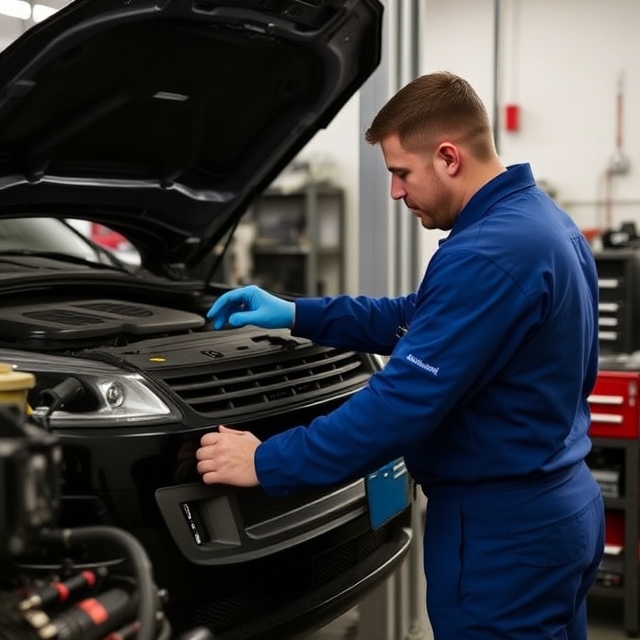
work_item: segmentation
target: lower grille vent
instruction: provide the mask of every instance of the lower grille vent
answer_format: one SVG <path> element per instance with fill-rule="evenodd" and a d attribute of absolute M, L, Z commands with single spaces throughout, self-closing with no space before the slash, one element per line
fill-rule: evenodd
<path fill-rule="evenodd" d="M 294 405 L 304 402 L 330 396 L 334 397 L 341 392 L 365 384 L 372 371 L 358 353 L 315 347 L 302 353 L 292 353 L 289 357 L 280 353 L 277 359 L 262 359 L 250 364 L 240 360 L 233 361 L 234 368 L 228 368 L 229 363 L 219 362 L 196 374 L 166 375 L 163 380 L 175 394 L 200 415 L 219 419 L 246 414 L 255 411 Z"/>
<path fill-rule="evenodd" d="M 237 489 L 238 504 L 242 518 L 243 525 L 248 528 L 260 523 L 268 521 L 292 512 L 300 508 L 304 507 L 333 493 L 338 489 L 347 486 L 350 482 L 335 486 L 326 487 L 304 492 L 294 493 L 280 497 L 271 497 L 266 501 L 263 488 L 247 488 Z"/>

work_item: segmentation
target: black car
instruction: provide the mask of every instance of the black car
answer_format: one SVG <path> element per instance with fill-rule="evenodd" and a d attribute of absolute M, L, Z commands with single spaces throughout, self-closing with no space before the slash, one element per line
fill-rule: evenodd
<path fill-rule="evenodd" d="M 0 54 L 0 361 L 35 375 L 36 385 L 28 394 L 34 424 L 59 438 L 63 454 L 60 527 L 116 526 L 136 537 L 149 555 L 157 584 L 169 592 L 164 608 L 175 634 L 198 625 L 206 627 L 219 639 L 304 637 L 353 606 L 399 566 L 411 543 L 406 511 L 376 527 L 371 526 L 363 477 L 285 498 L 268 498 L 262 490 L 203 485 L 196 472 L 194 453 L 202 434 L 223 424 L 253 431 L 261 439 L 330 411 L 362 388 L 383 363 L 374 355 L 321 347 L 283 331 L 254 328 L 214 332 L 205 320 L 206 311 L 227 286 L 212 281 L 214 249 L 229 239 L 243 214 L 319 129 L 324 128 L 376 67 L 380 58 L 382 9 L 377 0 L 262 1 L 248 0 L 146 1 L 78 0 L 25 33 Z M 89 242 L 85 253 L 72 242 L 54 243 L 56 233 L 75 233 L 65 220 L 92 221 L 124 236 L 140 255 L 140 265 L 126 264 Z M 75 560 L 76 566 L 118 563 L 109 548 L 87 547 Z"/>

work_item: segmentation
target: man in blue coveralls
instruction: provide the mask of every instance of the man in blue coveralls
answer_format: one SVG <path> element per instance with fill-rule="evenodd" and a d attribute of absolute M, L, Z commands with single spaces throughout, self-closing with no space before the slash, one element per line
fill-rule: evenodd
<path fill-rule="evenodd" d="M 391 177 L 391 198 L 403 201 L 425 228 L 451 231 L 434 254 L 417 291 L 401 298 L 338 297 L 284 300 L 251 286 L 222 295 L 207 313 L 215 329 L 251 324 L 269 328 L 285 327 L 320 344 L 391 355 L 387 365 L 361 390 L 330 414 L 260 442 L 253 434 L 221 427 L 203 437 L 196 455 L 203 482 L 262 487 L 276 496 L 361 475 L 401 456 L 428 499 L 424 546 L 429 616 L 436 639 L 587 640 L 586 595 L 595 579 L 603 551 L 604 515 L 600 491 L 583 459 L 590 450 L 588 398 L 598 369 L 598 280 L 591 250 L 575 224 L 536 184 L 528 163 L 504 168 L 496 152 L 487 112 L 473 88 L 461 78 L 444 71 L 419 77 L 403 88 L 379 111 L 365 135 L 369 144 L 379 144 Z"/>

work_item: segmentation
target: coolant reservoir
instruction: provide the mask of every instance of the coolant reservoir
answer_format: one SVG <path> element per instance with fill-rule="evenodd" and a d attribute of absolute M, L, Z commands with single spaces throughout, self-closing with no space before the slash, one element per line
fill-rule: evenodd
<path fill-rule="evenodd" d="M 35 376 L 30 373 L 18 371 L 14 371 L 11 365 L 0 362 L 0 406 L 8 406 L 11 410 L 16 412 L 20 422 L 24 421 L 27 411 L 27 392 L 35 386 Z"/>

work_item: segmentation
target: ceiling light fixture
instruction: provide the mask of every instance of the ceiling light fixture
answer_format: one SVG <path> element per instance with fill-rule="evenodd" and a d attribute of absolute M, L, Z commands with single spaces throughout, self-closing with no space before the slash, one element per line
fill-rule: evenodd
<path fill-rule="evenodd" d="M 57 9 L 54 8 L 47 5 L 39 4 L 34 4 L 32 10 L 32 18 L 34 22 L 38 23 L 56 13 Z"/>

